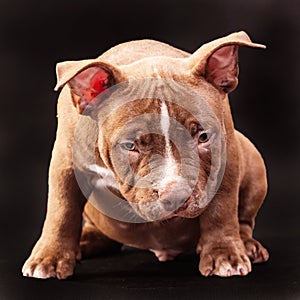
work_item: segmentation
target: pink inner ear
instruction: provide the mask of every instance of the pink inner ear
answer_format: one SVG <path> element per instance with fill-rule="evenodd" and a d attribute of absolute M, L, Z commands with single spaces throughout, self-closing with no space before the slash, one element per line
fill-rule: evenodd
<path fill-rule="evenodd" d="M 229 67 L 231 69 L 235 66 L 236 62 L 236 56 L 237 52 L 235 51 L 238 47 L 230 46 L 224 46 L 213 53 L 213 55 L 209 58 L 208 63 L 208 67 L 212 73 L 216 69 L 224 69 Z"/>
<path fill-rule="evenodd" d="M 238 51 L 238 46 L 234 46 L 228 45 L 230 46 L 225 46 L 219 49 L 212 54 L 208 61 L 206 68 L 206 76 L 207 80 L 220 88 L 227 93 L 231 91 L 236 87 L 237 83 L 238 65 L 237 67 Z"/>
<path fill-rule="evenodd" d="M 71 89 L 74 96 L 73 99 L 74 104 L 77 109 L 79 113 L 82 113 L 86 107 L 88 105 L 93 102 L 98 95 L 102 93 L 108 93 L 107 89 L 114 83 L 112 73 L 100 66 L 92 66 L 82 71 L 69 81 L 69 85 Z"/>
<path fill-rule="evenodd" d="M 109 79 L 109 74 L 103 70 L 101 68 L 91 79 L 90 85 L 91 87 L 91 95 L 90 93 L 91 99 L 90 98 L 88 102 L 89 102 L 95 97 L 101 93 L 109 87 L 108 85 Z"/>

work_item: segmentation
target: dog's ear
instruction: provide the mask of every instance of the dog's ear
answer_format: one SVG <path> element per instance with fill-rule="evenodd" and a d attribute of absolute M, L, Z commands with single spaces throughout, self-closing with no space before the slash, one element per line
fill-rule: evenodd
<path fill-rule="evenodd" d="M 69 61 L 58 63 L 56 67 L 57 79 L 57 84 L 54 90 L 57 90 L 66 84 L 68 84 L 71 90 L 73 102 L 79 113 L 82 113 L 87 106 L 92 104 L 94 99 L 105 90 L 117 83 L 123 81 L 121 71 L 117 68 L 105 62 L 100 62 L 99 60 L 92 60 Z"/>
<path fill-rule="evenodd" d="M 238 82 L 238 46 L 247 46 L 257 48 L 265 48 L 264 45 L 253 43 L 249 37 L 245 32 L 241 31 L 213 41 L 202 46 L 188 58 L 189 67 L 193 76 L 201 76 L 216 87 L 226 93 L 233 91 L 236 87 Z"/>

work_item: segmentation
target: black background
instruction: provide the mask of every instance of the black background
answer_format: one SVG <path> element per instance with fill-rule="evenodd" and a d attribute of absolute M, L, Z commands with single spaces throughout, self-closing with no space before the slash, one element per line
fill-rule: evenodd
<path fill-rule="evenodd" d="M 275 1 L 267 0 L 221 0 L 103 1 L 83 0 L 79 1 L 1 0 L 0 5 L 0 71 L 1 80 L 0 139 L 0 228 L 1 232 L 0 261 L 0 299 L 116 299 L 182 299 L 187 297 L 197 299 L 300 299 L 299 190 L 300 110 L 299 101 L 300 5 L 298 0 Z M 20 269 L 40 232 L 45 213 L 47 193 L 47 171 L 56 129 L 56 101 L 58 94 L 53 91 L 55 84 L 55 65 L 58 61 L 92 58 L 120 42 L 143 38 L 150 38 L 164 41 L 191 53 L 204 43 L 238 30 L 245 30 L 255 42 L 265 43 L 268 50 L 240 49 L 240 80 L 238 89 L 231 94 L 231 101 L 236 127 L 252 139 L 264 156 L 268 171 L 269 191 L 266 201 L 257 218 L 256 236 L 270 249 L 271 259 L 267 264 L 255 267 L 253 273 L 245 278 L 204 278 L 197 274 L 197 258 L 192 255 L 182 256 L 177 262 L 158 264 L 151 253 L 128 250 L 117 257 L 107 257 L 83 262 L 77 269 L 74 277 L 63 282 L 53 280 L 41 281 L 21 277 Z"/>

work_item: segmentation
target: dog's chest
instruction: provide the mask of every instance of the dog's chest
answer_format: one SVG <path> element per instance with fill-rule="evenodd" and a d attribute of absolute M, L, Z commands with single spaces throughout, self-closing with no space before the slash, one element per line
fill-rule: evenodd
<path fill-rule="evenodd" d="M 111 238 L 115 238 L 119 240 L 124 244 L 143 249 L 148 249 L 152 251 L 165 251 L 171 253 L 176 252 L 180 253 L 195 248 L 199 238 L 199 220 L 186 220 L 179 218 L 175 218 L 164 222 L 157 222 L 141 224 L 120 224 L 116 226 L 117 234 Z"/>
<path fill-rule="evenodd" d="M 176 226 L 173 228 L 163 228 L 163 223 L 161 226 L 161 230 L 154 230 L 149 231 L 149 250 L 153 251 L 154 253 L 158 251 L 161 252 L 163 251 L 167 253 L 174 253 L 178 252 L 178 254 L 184 251 L 194 248 L 195 243 L 197 243 L 198 239 L 198 231 L 196 227 L 192 226 L 186 226 L 188 227 L 182 230 Z"/>
<path fill-rule="evenodd" d="M 102 214 L 91 205 L 87 205 L 85 210 L 92 221 L 101 231 L 105 235 L 114 240 L 126 245 L 142 249 L 156 250 L 160 251 L 162 250 L 179 252 L 184 252 L 195 248 L 199 239 L 199 218 L 191 219 L 186 219 L 177 217 L 161 222 L 137 223 L 127 223 L 118 221 L 110 218 Z"/>

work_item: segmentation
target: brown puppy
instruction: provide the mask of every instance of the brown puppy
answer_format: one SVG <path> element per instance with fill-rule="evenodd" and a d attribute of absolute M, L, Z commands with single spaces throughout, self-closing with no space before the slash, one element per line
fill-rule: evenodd
<path fill-rule="evenodd" d="M 195 249 L 200 255 L 199 271 L 205 276 L 212 275 L 227 276 L 248 274 L 251 270 L 251 262 L 262 262 L 268 260 L 268 252 L 252 235 L 255 217 L 264 199 L 267 189 L 266 173 L 264 163 L 259 153 L 248 139 L 234 129 L 227 94 L 236 88 L 238 80 L 238 46 L 265 48 L 261 45 L 252 43 L 246 33 L 238 32 L 204 45 L 191 55 L 161 42 L 149 40 L 135 41 L 116 46 L 95 59 L 61 63 L 57 65 L 58 88 L 64 86 L 58 101 L 58 128 L 49 171 L 49 194 L 47 214 L 41 236 L 23 267 L 23 275 L 38 278 L 56 277 L 62 280 L 73 274 L 76 259 L 118 249 L 123 244 L 153 251 L 160 261 L 171 260 L 184 251 Z M 116 198 L 121 209 L 118 216 L 112 203 Z M 109 208 L 105 210 L 102 206 L 108 198 Z"/>

